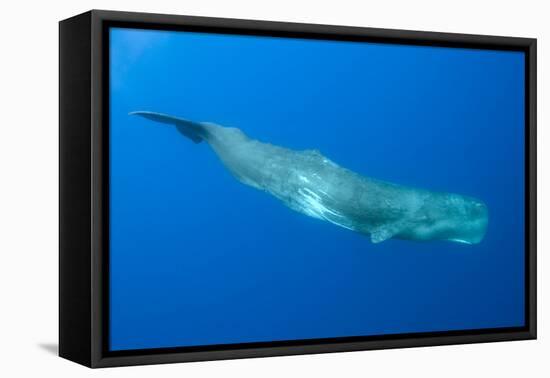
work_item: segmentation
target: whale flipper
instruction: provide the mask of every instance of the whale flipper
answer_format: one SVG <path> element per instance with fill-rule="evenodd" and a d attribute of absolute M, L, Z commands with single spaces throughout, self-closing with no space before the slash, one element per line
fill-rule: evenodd
<path fill-rule="evenodd" d="M 373 229 L 370 234 L 371 240 L 374 243 L 380 243 L 391 238 L 400 232 L 402 228 L 402 222 L 396 222 L 394 223 L 386 224 Z"/>
<path fill-rule="evenodd" d="M 389 229 L 382 227 L 372 232 L 371 233 L 371 241 L 376 244 L 384 241 L 391 238 L 393 235 Z"/>
<path fill-rule="evenodd" d="M 174 125 L 179 132 L 185 136 L 190 139 L 195 143 L 199 143 L 203 141 L 204 137 L 204 126 L 199 123 L 176 117 L 160 113 L 145 111 L 136 111 L 128 113 L 131 115 L 136 115 L 161 123 L 170 124 Z"/>

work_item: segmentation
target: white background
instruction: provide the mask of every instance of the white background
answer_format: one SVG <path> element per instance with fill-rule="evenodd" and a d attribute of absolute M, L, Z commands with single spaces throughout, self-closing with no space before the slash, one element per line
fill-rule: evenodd
<path fill-rule="evenodd" d="M 4 377 L 34 376 L 185 377 L 231 377 L 352 376 L 493 377 L 550 376 L 550 327 L 544 318 L 548 313 L 548 278 L 543 275 L 547 273 L 548 229 L 544 218 L 549 206 L 547 165 L 550 161 L 550 150 L 544 148 L 550 141 L 546 126 L 549 77 L 546 70 L 550 45 L 550 10 L 546 9 L 545 0 L 499 1 L 465 0 L 453 2 L 416 0 L 356 1 L 338 0 L 329 2 L 290 0 L 247 1 L 243 0 L 195 0 L 165 1 L 161 0 L 105 1 L 19 1 L 3 3 L 0 39 L 0 165 L 1 169 L 0 202 L 0 375 Z M 195 15 L 437 31 L 535 37 L 539 39 L 539 88 L 538 93 L 539 157 L 539 341 L 528 341 L 286 357 L 90 370 L 55 356 L 57 346 L 58 144 L 58 21 L 93 8 Z"/>

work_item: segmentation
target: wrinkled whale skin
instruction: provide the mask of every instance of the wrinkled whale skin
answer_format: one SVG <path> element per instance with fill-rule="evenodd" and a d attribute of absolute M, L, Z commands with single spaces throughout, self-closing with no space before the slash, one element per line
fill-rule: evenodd
<path fill-rule="evenodd" d="M 208 123 L 194 122 L 158 113 L 138 111 L 129 114 L 142 116 L 151 120 L 175 126 L 182 134 L 196 143 L 206 140 L 225 166 L 240 182 L 271 194 L 293 210 L 312 217 L 317 218 L 362 234 L 370 235 L 372 242 L 378 243 L 391 238 L 413 240 L 445 240 L 469 244 L 480 243 L 484 237 L 488 223 L 488 209 L 484 203 L 475 198 L 449 193 L 434 192 L 395 184 L 363 176 L 341 167 L 315 150 L 297 151 L 262 142 L 248 137 L 239 129 Z"/>

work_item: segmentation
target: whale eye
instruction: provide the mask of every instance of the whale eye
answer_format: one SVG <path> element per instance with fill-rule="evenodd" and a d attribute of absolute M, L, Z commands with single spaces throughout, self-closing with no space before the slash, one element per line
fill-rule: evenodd
<path fill-rule="evenodd" d="M 488 215 L 488 212 L 487 207 L 484 203 L 475 201 L 477 202 L 472 203 L 467 207 L 467 211 L 466 216 L 473 220 L 479 220 L 486 219 Z"/>
<path fill-rule="evenodd" d="M 475 203 L 473 207 L 476 212 L 481 212 L 485 211 L 486 206 L 484 204 L 480 203 Z"/>

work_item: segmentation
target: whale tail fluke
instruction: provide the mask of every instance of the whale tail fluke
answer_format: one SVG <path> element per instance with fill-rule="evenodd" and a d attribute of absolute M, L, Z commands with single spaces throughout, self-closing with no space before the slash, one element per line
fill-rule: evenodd
<path fill-rule="evenodd" d="M 147 111 L 135 111 L 128 114 L 131 115 L 137 115 L 153 121 L 161 123 L 174 125 L 179 132 L 185 136 L 190 139 L 195 143 L 199 143 L 203 141 L 205 132 L 204 126 L 202 124 L 184 119 L 160 113 L 153 112 Z"/>

